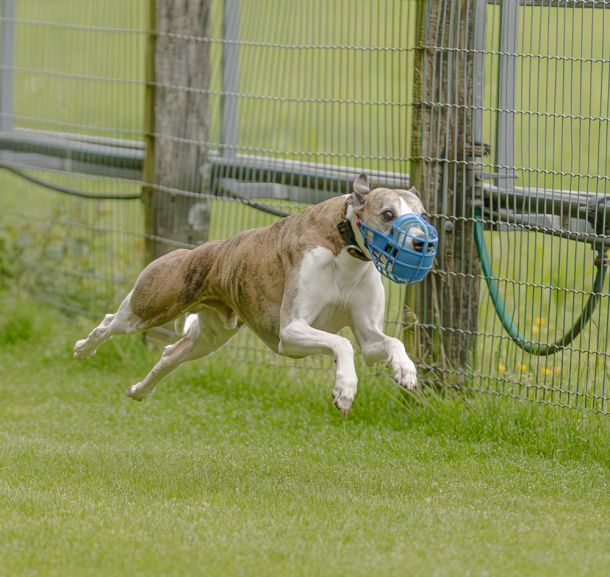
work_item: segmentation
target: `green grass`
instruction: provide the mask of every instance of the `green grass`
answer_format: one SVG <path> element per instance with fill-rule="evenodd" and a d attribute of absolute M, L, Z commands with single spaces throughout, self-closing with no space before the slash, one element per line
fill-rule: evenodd
<path fill-rule="evenodd" d="M 330 405 L 331 372 L 295 372 L 270 366 L 240 366 L 229 353 L 179 369 L 149 401 L 139 404 L 125 398 L 123 390 L 146 372 L 159 352 L 147 350 L 138 337 L 112 340 L 85 364 L 70 360 L 71 343 L 90 327 L 90 321 L 69 322 L 56 311 L 4 293 L 0 305 L 12 315 L 0 320 L 0 512 L 0 574 L 9 576 L 166 575 L 457 575 L 605 576 L 610 559 L 609 516 L 610 447 L 608 419 L 526 404 L 465 398 L 442 398 L 430 394 L 399 403 L 398 393 L 383 379 L 363 379 L 355 406 L 344 422 Z"/>

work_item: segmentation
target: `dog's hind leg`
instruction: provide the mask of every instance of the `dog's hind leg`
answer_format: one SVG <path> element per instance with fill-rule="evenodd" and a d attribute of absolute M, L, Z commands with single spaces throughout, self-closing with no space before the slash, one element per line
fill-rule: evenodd
<path fill-rule="evenodd" d="M 160 257 L 147 265 L 137 278 L 133 288 L 124 300 L 115 314 L 106 315 L 103 321 L 84 339 L 77 341 L 74 348 L 74 358 L 87 358 L 94 354 L 101 344 L 113 336 L 121 334 L 131 334 L 149 329 L 173 320 L 188 310 L 193 303 L 192 299 L 184 298 L 184 277 L 190 269 L 188 259 L 194 254 L 205 257 L 209 251 L 203 244 L 198 252 L 185 249 L 178 249 Z"/>
<path fill-rule="evenodd" d="M 205 309 L 199 313 L 188 315 L 184 324 L 184 335 L 176 343 L 166 346 L 159 361 L 142 381 L 130 387 L 126 393 L 133 399 L 141 400 L 151 395 L 154 391 L 159 381 L 172 372 L 182 363 L 204 357 L 216 351 L 230 339 L 241 327 L 241 323 L 234 322 L 221 312 L 210 309 Z"/>
<path fill-rule="evenodd" d="M 79 359 L 88 358 L 94 355 L 100 345 L 113 336 L 121 334 L 130 334 L 150 328 L 148 324 L 134 314 L 131 308 L 130 300 L 132 293 L 129 293 L 120 306 L 117 312 L 113 314 L 107 314 L 99 325 L 93 329 L 85 339 L 80 340 L 75 343 L 73 357 Z"/>

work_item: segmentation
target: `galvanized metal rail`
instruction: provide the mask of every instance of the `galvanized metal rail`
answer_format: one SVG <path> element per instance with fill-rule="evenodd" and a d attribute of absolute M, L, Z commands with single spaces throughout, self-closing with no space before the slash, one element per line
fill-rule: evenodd
<path fill-rule="evenodd" d="M 307 203 L 315 203 L 335 195 L 349 193 L 354 176 L 363 170 L 368 173 L 374 186 L 401 188 L 410 187 L 410 174 L 343 166 L 337 166 L 250 155 L 235 155 L 228 157 L 212 153 L 202 168 L 202 176 L 207 182 L 207 190 L 216 195 L 227 193 L 247 200 L 266 198 Z M 128 179 L 141 184 L 144 158 L 144 145 L 140 142 L 64 133 L 18 129 L 0 132 L 0 165 L 16 169 L 47 169 L 101 175 Z M 521 187 L 508 188 L 487 182 L 482 185 L 483 195 L 480 203 L 485 210 L 482 215 L 483 221 L 527 224 L 527 215 L 554 215 L 586 221 L 591 227 L 591 234 L 560 227 L 540 228 L 542 232 L 596 245 L 608 245 L 610 232 L 610 196 L 596 193 Z"/>

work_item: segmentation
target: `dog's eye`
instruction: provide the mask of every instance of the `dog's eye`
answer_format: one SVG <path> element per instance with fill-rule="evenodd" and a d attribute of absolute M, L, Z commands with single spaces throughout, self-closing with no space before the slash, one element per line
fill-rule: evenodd
<path fill-rule="evenodd" d="M 389 222 L 393 220 L 395 218 L 395 214 L 393 210 L 386 210 L 382 212 L 382 217 L 385 222 Z"/>

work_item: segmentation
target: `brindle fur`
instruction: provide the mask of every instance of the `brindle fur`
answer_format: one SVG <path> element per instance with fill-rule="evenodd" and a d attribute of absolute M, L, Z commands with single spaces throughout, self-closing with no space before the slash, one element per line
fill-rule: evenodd
<path fill-rule="evenodd" d="M 142 271 L 135 284 L 131 298 L 132 312 L 149 328 L 166 323 L 184 314 L 198 312 L 204 308 L 214 308 L 227 318 L 233 313 L 248 326 L 276 353 L 279 342 L 279 328 L 280 310 L 284 294 L 284 288 L 292 272 L 296 271 L 303 254 L 310 248 L 323 245 L 337 254 L 346 246 L 336 228 L 344 212 L 346 196 L 333 198 L 306 209 L 300 214 L 284 218 L 266 227 L 244 231 L 227 240 L 207 242 L 192 250 L 178 249 L 153 261 Z"/>

